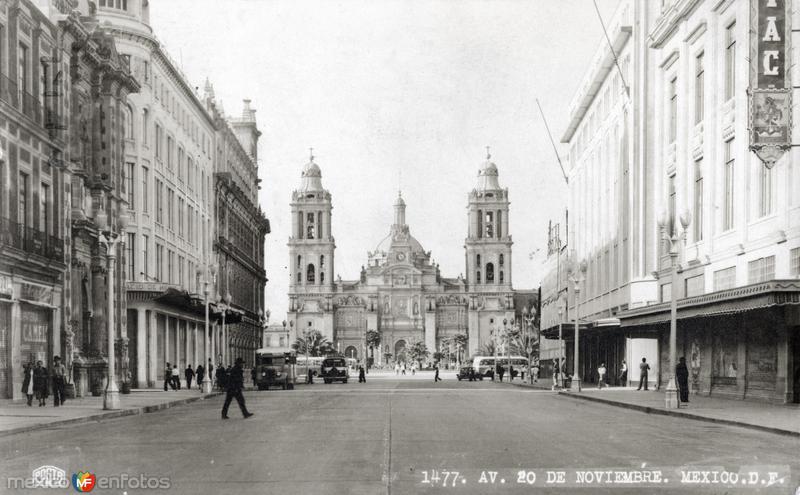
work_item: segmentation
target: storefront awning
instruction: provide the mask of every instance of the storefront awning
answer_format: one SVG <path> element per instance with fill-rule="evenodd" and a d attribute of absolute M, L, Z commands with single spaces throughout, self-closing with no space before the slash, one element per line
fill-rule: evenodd
<path fill-rule="evenodd" d="M 795 305 L 800 305 L 800 280 L 775 280 L 767 282 L 740 287 L 678 300 L 677 319 L 698 318 L 737 313 L 776 306 Z M 621 327 L 633 327 L 662 324 L 670 321 L 670 303 L 666 302 L 625 311 L 618 315 Z"/>
<path fill-rule="evenodd" d="M 169 306 L 173 307 L 180 310 L 198 315 L 204 315 L 205 308 L 202 300 L 192 295 L 185 291 L 173 288 L 169 288 L 154 298 L 153 301 Z"/>
<path fill-rule="evenodd" d="M 542 330 L 541 335 L 547 339 L 559 339 L 559 326 L 561 329 L 562 340 L 566 340 L 571 339 L 574 335 L 575 326 L 574 322 L 564 322 L 559 325 L 555 325 Z M 586 331 L 592 328 L 592 323 L 580 322 L 579 327 L 579 331 L 582 332 Z"/>

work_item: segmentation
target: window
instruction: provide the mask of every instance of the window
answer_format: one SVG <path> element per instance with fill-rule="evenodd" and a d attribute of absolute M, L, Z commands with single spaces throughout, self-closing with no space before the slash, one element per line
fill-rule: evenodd
<path fill-rule="evenodd" d="M 719 291 L 729 289 L 735 287 L 736 279 L 736 270 L 733 266 L 728 268 L 715 271 L 714 274 L 714 291 Z"/>
<path fill-rule="evenodd" d="M 146 146 L 149 142 L 148 134 L 149 124 L 149 109 L 143 109 L 142 118 L 142 141 Z"/>
<path fill-rule="evenodd" d="M 307 267 L 306 274 L 306 279 L 307 283 L 311 283 L 311 284 L 315 283 L 315 268 L 313 264 L 309 264 Z"/>
<path fill-rule="evenodd" d="M 736 46 L 735 31 L 736 23 L 732 22 L 726 29 L 725 50 L 725 82 L 724 95 L 726 101 L 733 97 L 735 92 L 735 80 L 736 58 Z"/>
<path fill-rule="evenodd" d="M 178 274 L 177 283 L 182 286 L 184 285 L 184 257 L 179 255 L 177 259 L 177 264 Z"/>
<path fill-rule="evenodd" d="M 131 281 L 135 280 L 135 233 L 127 233 L 127 237 L 125 247 L 125 252 L 127 264 L 127 280 Z"/>
<path fill-rule="evenodd" d="M 695 162 L 694 195 L 693 207 L 694 213 L 693 237 L 695 242 L 701 241 L 703 238 L 703 180 L 702 159 Z"/>
<path fill-rule="evenodd" d="M 499 273 L 499 283 L 504 283 L 504 274 L 503 270 L 500 270 Z"/>
<path fill-rule="evenodd" d="M 173 167 L 173 140 L 171 136 L 167 136 L 167 147 L 166 151 L 167 153 L 166 159 L 167 163 L 167 169 L 172 171 Z"/>
<path fill-rule="evenodd" d="M 476 256 L 476 264 L 479 268 L 481 265 L 481 256 L 482 255 L 478 254 Z"/>
<path fill-rule="evenodd" d="M 167 259 L 167 282 L 171 284 L 174 283 L 174 252 L 169 248 Z"/>
<path fill-rule="evenodd" d="M 127 10 L 127 0 L 99 0 L 99 6 L 101 7 L 114 8 L 122 10 Z"/>
<path fill-rule="evenodd" d="M 325 272 L 324 274 L 325 263 L 325 259 L 324 255 L 320 255 L 319 268 L 319 274 L 320 284 L 324 283 L 324 278 Z"/>
<path fill-rule="evenodd" d="M 193 207 L 187 204 L 187 219 L 186 223 L 187 227 L 187 231 L 186 236 L 190 243 L 193 244 L 193 225 L 194 211 Z"/>
<path fill-rule="evenodd" d="M 28 91 L 28 61 L 29 57 L 28 52 L 28 47 L 22 43 L 19 44 L 18 63 L 18 90 L 22 96 L 22 94 Z"/>
<path fill-rule="evenodd" d="M 184 214 L 184 202 L 183 198 L 178 198 L 178 204 L 177 215 L 178 217 L 177 221 L 178 229 L 178 236 L 182 238 L 183 236 Z"/>
<path fill-rule="evenodd" d="M 163 142 L 162 144 L 163 134 L 162 129 L 160 125 L 156 123 L 155 128 L 155 158 L 161 160 L 162 158 L 162 150 Z"/>
<path fill-rule="evenodd" d="M 315 239 L 315 216 L 313 212 L 311 213 L 307 213 L 306 218 L 306 239 Z"/>
<path fill-rule="evenodd" d="M 669 84 L 669 95 L 670 99 L 669 104 L 669 143 L 674 143 L 677 135 L 677 113 L 678 109 L 677 77 L 674 77 Z"/>
<path fill-rule="evenodd" d="M 695 75 L 695 124 L 702 122 L 704 115 L 704 53 L 701 52 L 696 58 Z"/>
<path fill-rule="evenodd" d="M 150 271 L 149 268 L 149 235 L 142 235 L 142 252 L 143 256 L 142 261 L 142 272 L 145 279 L 148 279 Z"/>
<path fill-rule="evenodd" d="M 485 234 L 487 238 L 492 238 L 494 235 L 494 213 L 490 211 L 485 213 Z M 488 281 L 488 274 L 487 272 L 487 283 Z"/>
<path fill-rule="evenodd" d="M 159 179 L 155 179 L 156 187 L 156 223 L 163 223 L 163 203 L 164 199 L 163 194 L 163 182 Z"/>
<path fill-rule="evenodd" d="M 502 266 L 504 265 L 504 256 L 505 255 L 501 254 L 499 256 L 499 265 Z"/>
<path fill-rule="evenodd" d="M 123 128 L 125 138 L 129 140 L 133 140 L 133 114 L 131 109 L 132 108 L 128 107 L 123 110 L 123 122 L 124 130 Z"/>
<path fill-rule="evenodd" d="M 487 284 L 492 283 L 494 283 L 494 267 L 493 263 L 487 263 L 485 273 L 486 271 L 486 282 Z"/>
<path fill-rule="evenodd" d="M 704 294 L 704 275 L 701 274 L 696 276 L 690 277 L 685 280 L 685 291 L 686 297 L 692 297 Z"/>
<path fill-rule="evenodd" d="M 800 247 L 790 250 L 790 272 L 792 276 L 796 277 L 800 277 Z"/>
<path fill-rule="evenodd" d="M 482 210 L 478 210 L 478 216 L 477 237 L 482 239 L 483 235 L 483 214 Z"/>
<path fill-rule="evenodd" d="M 149 180 L 149 171 L 147 167 L 142 166 L 142 203 L 141 208 L 143 213 L 147 213 L 148 211 L 149 196 L 148 192 L 149 188 L 148 184 Z"/>
<path fill-rule="evenodd" d="M 672 293 L 672 284 L 670 283 L 665 283 L 660 286 L 661 292 L 661 302 L 664 302 L 671 301 Z"/>
<path fill-rule="evenodd" d="M 774 255 L 753 260 L 748 263 L 748 283 L 753 284 L 775 279 L 775 257 Z"/>
<path fill-rule="evenodd" d="M 734 140 L 733 139 L 725 143 L 724 183 L 723 222 L 723 230 L 727 231 L 733 228 L 734 224 L 734 171 L 735 161 L 733 151 Z"/>
<path fill-rule="evenodd" d="M 135 201 L 134 178 L 134 172 L 135 164 L 131 162 L 127 162 L 125 168 L 125 177 L 124 177 L 128 202 L 128 209 L 132 210 L 135 209 Z"/>
<path fill-rule="evenodd" d="M 19 174 L 18 201 L 18 223 L 24 228 L 28 226 L 28 213 L 29 175 L 21 171 Z"/>
<path fill-rule="evenodd" d="M 477 284 L 481 284 L 481 271 L 477 271 L 476 276 L 476 282 Z"/>
<path fill-rule="evenodd" d="M 41 183 L 40 196 L 40 210 L 39 229 L 47 234 L 51 234 L 50 215 L 50 211 L 49 213 L 51 203 L 50 198 L 50 188 L 46 183 Z"/>
<path fill-rule="evenodd" d="M 773 183 L 773 167 L 769 167 L 762 163 L 759 167 L 760 171 L 759 184 L 759 216 L 762 217 L 769 215 L 772 211 Z"/>
<path fill-rule="evenodd" d="M 174 204 L 175 196 L 174 191 L 170 188 L 167 192 L 167 228 L 171 230 L 174 228 L 173 222 L 174 218 Z"/>
<path fill-rule="evenodd" d="M 163 261 L 163 245 L 156 243 L 156 281 L 160 282 L 164 280 L 163 273 L 164 264 Z"/>
<path fill-rule="evenodd" d="M 497 218 L 496 232 L 497 238 L 501 238 L 502 236 L 502 211 L 497 211 L 497 213 L 496 220 Z"/>
<path fill-rule="evenodd" d="M 183 148 L 179 147 L 178 146 L 177 163 L 177 170 L 178 178 L 179 182 L 183 183 L 183 177 L 184 179 L 183 170 L 184 156 L 184 152 Z"/>

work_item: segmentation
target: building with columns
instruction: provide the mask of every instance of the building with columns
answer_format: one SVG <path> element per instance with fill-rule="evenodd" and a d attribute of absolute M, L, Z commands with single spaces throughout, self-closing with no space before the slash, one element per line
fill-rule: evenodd
<path fill-rule="evenodd" d="M 331 227 L 332 195 L 323 187 L 321 169 L 312 156 L 301 175 L 301 185 L 292 195 L 292 236 L 289 241 L 290 271 L 289 307 L 287 318 L 291 343 L 310 329 L 319 331 L 344 355 L 360 359 L 364 357 L 366 332 L 375 329 L 381 336 L 381 347 L 374 357 L 377 364 L 405 360 L 405 349 L 416 342 L 424 342 L 430 353 L 441 349 L 448 338 L 461 333 L 468 336 L 468 350 L 470 355 L 502 334 L 504 321 L 510 329 L 514 320 L 514 302 L 510 261 L 512 241 L 508 226 L 509 205 L 508 191 L 499 185 L 497 166 L 488 158 L 480 169 L 476 186 L 468 195 L 467 234 L 465 248 L 467 277 L 445 278 L 432 261 L 431 255 L 413 235 L 405 219 L 406 203 L 401 194 L 395 199 L 393 219 L 387 236 L 367 253 L 367 259 L 358 278 L 349 280 L 334 279 L 335 241 Z"/>

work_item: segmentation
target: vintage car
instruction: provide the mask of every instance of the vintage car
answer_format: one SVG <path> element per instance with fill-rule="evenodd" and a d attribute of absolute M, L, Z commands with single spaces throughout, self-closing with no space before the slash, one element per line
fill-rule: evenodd
<path fill-rule="evenodd" d="M 348 365 L 345 357 L 328 357 L 323 360 L 320 369 L 320 375 L 323 379 L 324 383 L 328 384 L 334 381 L 341 381 L 344 383 L 348 383 L 349 373 Z"/>
<path fill-rule="evenodd" d="M 471 366 L 462 366 L 459 370 L 457 374 L 457 378 L 459 381 L 463 379 L 464 380 L 469 380 L 470 374 L 472 371 L 474 374 L 474 378 L 477 380 L 483 380 L 483 375 L 479 373 L 475 372 L 474 368 Z"/>

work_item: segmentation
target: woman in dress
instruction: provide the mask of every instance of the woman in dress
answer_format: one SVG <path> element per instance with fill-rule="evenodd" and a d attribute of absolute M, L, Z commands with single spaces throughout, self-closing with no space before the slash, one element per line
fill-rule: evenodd
<path fill-rule="evenodd" d="M 33 366 L 33 362 L 24 364 L 24 376 L 22 386 L 22 393 L 26 395 L 27 399 L 27 404 L 30 408 L 32 405 L 32 401 L 34 394 L 34 385 Z"/>

